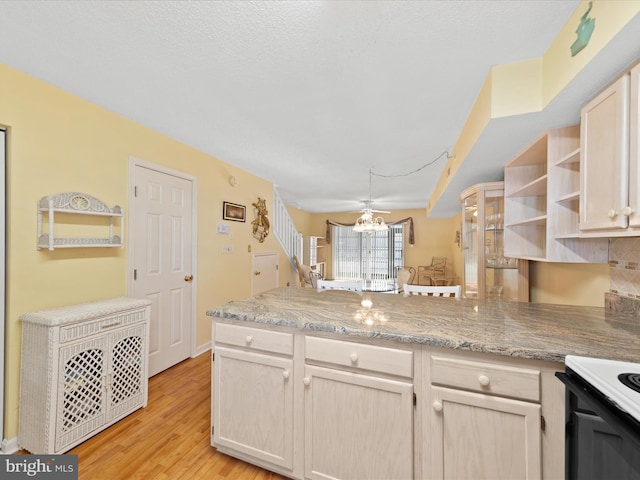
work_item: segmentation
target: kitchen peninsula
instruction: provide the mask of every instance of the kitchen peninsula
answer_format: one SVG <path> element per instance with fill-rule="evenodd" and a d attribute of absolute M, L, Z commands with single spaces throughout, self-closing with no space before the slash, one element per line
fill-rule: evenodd
<path fill-rule="evenodd" d="M 480 476 L 498 478 L 564 478 L 564 387 L 553 374 L 564 369 L 564 355 L 583 355 L 638 362 L 640 358 L 640 323 L 636 317 L 611 312 L 601 308 L 521 303 L 490 300 L 456 299 L 330 291 L 285 287 L 244 300 L 231 302 L 206 313 L 213 317 L 214 360 L 212 390 L 212 444 L 221 451 L 294 478 L 430 478 Z"/>

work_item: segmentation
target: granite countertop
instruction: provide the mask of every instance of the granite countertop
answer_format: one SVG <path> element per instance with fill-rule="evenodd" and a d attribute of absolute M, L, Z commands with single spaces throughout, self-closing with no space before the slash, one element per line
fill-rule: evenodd
<path fill-rule="evenodd" d="M 613 359 L 640 363 L 640 319 L 635 315 L 614 312 L 605 308 L 527 303 L 495 300 L 458 299 L 414 296 L 405 298 L 401 295 L 380 293 L 361 294 L 347 291 L 317 291 L 309 288 L 283 287 L 243 300 L 233 301 L 206 312 L 209 316 L 348 335 L 430 345 L 516 357 L 563 362 L 566 354 Z M 372 302 L 371 307 L 363 306 L 363 300 Z"/>

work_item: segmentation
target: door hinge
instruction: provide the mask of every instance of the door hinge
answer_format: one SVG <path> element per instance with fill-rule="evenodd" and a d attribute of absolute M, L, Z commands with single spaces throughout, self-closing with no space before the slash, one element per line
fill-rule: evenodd
<path fill-rule="evenodd" d="M 279 265 L 275 265 L 276 270 L 279 270 Z"/>
<path fill-rule="evenodd" d="M 213 437 L 214 433 L 214 426 L 212 426 L 211 429 L 211 434 Z"/>
<path fill-rule="evenodd" d="M 413 393 L 413 405 L 416 406 L 417 406 L 417 398 L 416 393 Z"/>
<path fill-rule="evenodd" d="M 215 362 L 215 353 L 212 353 L 212 362 Z"/>
<path fill-rule="evenodd" d="M 546 422 L 544 416 L 541 416 L 541 430 L 544 432 L 546 428 Z"/>
<path fill-rule="evenodd" d="M 137 189 L 137 186 L 134 186 L 134 197 L 137 197 L 137 191 L 138 193 Z"/>
<path fill-rule="evenodd" d="M 133 274 L 133 279 L 136 280 L 137 280 L 137 269 L 134 269 Z"/>

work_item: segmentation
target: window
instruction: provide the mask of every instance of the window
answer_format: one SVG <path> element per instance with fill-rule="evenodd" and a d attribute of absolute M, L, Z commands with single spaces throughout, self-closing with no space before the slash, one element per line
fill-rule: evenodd
<path fill-rule="evenodd" d="M 336 278 L 354 278 L 384 280 L 396 279 L 397 269 L 404 265 L 404 224 L 401 225 L 390 225 L 388 231 L 370 233 L 372 234 L 354 232 L 351 227 L 332 226 L 332 275 Z"/>

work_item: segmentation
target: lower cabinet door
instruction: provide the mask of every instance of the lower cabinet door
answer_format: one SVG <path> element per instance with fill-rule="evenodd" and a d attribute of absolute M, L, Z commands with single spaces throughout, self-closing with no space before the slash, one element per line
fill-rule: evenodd
<path fill-rule="evenodd" d="M 413 474 L 413 385 L 409 383 L 314 366 L 305 365 L 305 477 L 311 479 L 411 479 Z"/>
<path fill-rule="evenodd" d="M 431 423 L 433 430 L 431 434 L 431 457 L 432 479 L 461 479 L 465 478 L 503 480 L 525 479 L 530 480 L 541 479 L 541 405 L 482 394 L 437 387 L 432 387 Z"/>
<path fill-rule="evenodd" d="M 284 358 L 216 346 L 215 351 L 213 396 L 214 423 L 213 442 L 215 446 L 226 447 L 285 468 L 293 469 L 293 413 L 292 360 Z"/>

